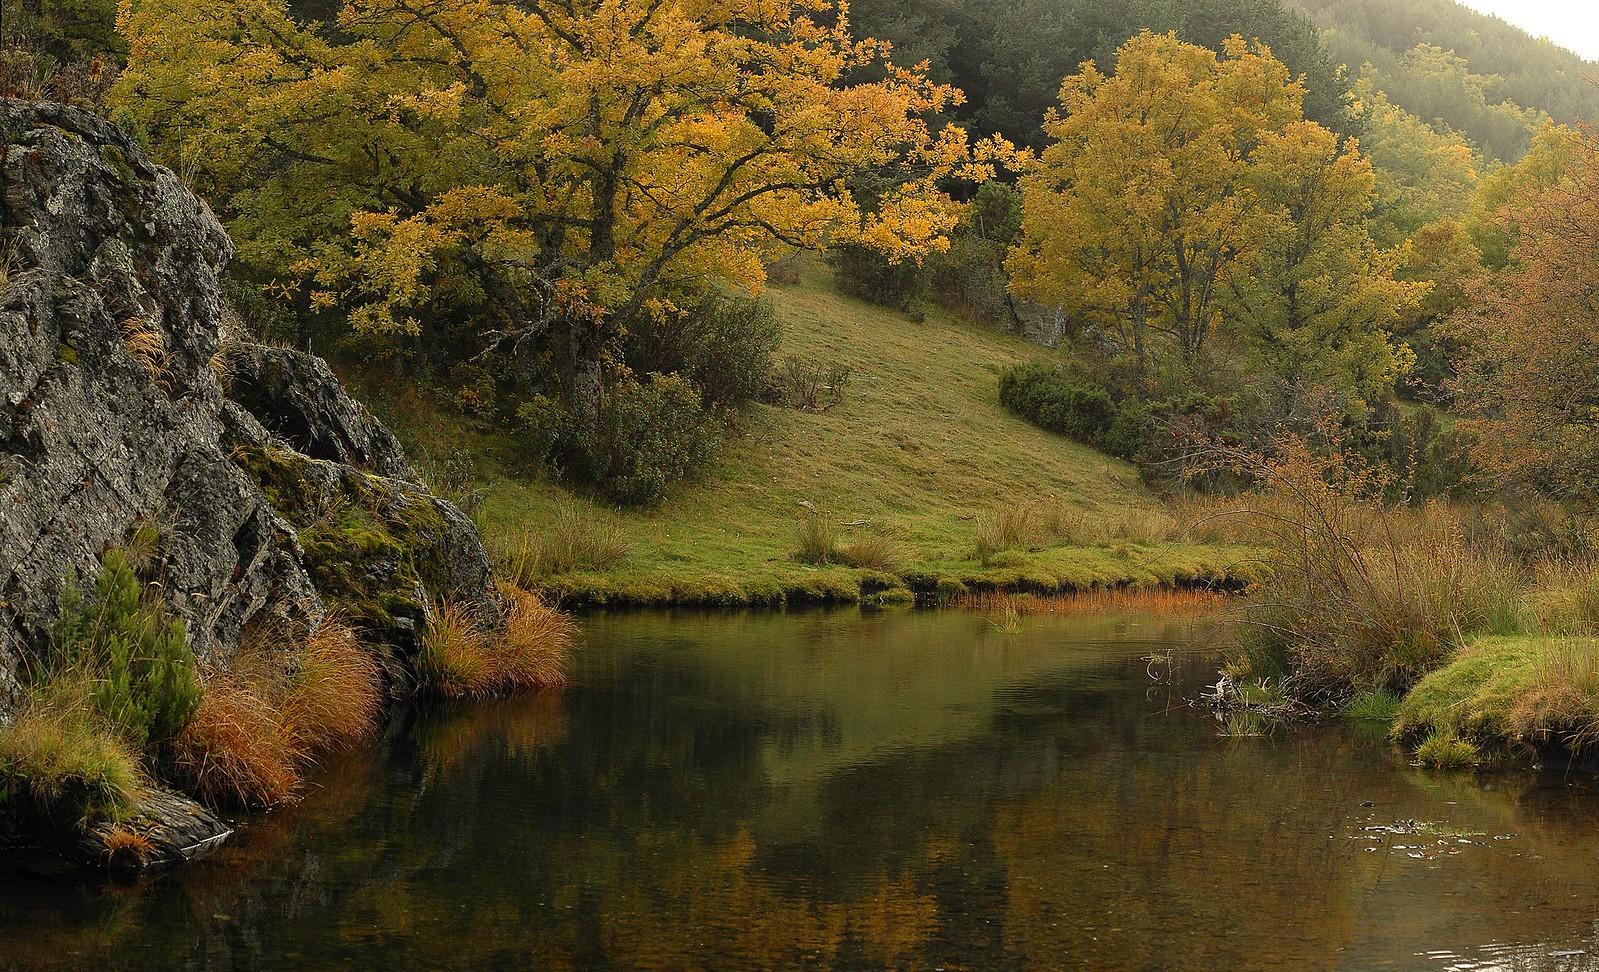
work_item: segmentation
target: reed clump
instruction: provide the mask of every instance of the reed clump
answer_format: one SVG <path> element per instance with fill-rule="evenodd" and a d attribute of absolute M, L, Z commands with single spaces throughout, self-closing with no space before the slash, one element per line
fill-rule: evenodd
<path fill-rule="evenodd" d="M 1522 629 L 1526 574 L 1504 548 L 1472 541 L 1442 506 L 1403 510 L 1383 501 L 1385 481 L 1342 450 L 1318 453 L 1301 440 L 1284 440 L 1271 458 L 1232 454 L 1259 486 L 1249 500 L 1247 520 L 1267 551 L 1263 578 L 1250 593 L 1235 630 L 1239 673 L 1261 677 L 1293 676 L 1307 702 L 1337 704 L 1360 692 L 1378 689 L 1402 693 L 1476 635 L 1514 633 Z"/>

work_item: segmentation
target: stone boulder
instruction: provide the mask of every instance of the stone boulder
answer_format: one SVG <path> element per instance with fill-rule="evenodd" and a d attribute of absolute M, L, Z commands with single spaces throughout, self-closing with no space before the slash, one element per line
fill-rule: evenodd
<path fill-rule="evenodd" d="M 168 607 L 184 621 L 196 656 L 223 661 L 236 649 L 242 626 L 263 615 L 304 621 L 337 609 L 359 624 L 397 680 L 406 674 L 424 604 L 433 596 L 495 604 L 488 558 L 472 521 L 422 486 L 393 436 L 346 394 L 324 361 L 297 351 L 256 346 L 229 330 L 219 279 L 233 248 L 217 218 L 170 171 L 149 162 L 137 144 L 110 122 L 65 106 L 0 100 L 0 517 L 0 723 L 20 699 L 19 666 L 45 646 L 65 586 L 95 577 L 103 551 L 148 524 L 160 537 L 153 571 Z"/>

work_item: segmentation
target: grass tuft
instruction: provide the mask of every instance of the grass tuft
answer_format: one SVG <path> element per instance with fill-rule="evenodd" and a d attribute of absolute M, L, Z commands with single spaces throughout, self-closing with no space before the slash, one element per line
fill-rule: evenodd
<path fill-rule="evenodd" d="M 476 618 L 459 603 L 444 601 L 429 605 L 426 629 L 421 640 L 416 672 L 419 691 L 449 699 L 456 699 L 486 694 L 493 677 L 493 669 L 488 656 L 486 634 Z"/>
<path fill-rule="evenodd" d="M 544 604 L 538 597 L 509 584 L 500 589 L 508 604 L 501 630 L 489 631 L 467 608 L 449 601 L 432 604 L 417 666 L 418 691 L 447 699 L 482 697 L 531 689 L 558 687 L 565 682 L 564 665 L 575 638 L 576 624 L 569 616 Z"/>
<path fill-rule="evenodd" d="M 87 683 L 67 676 L 46 686 L 29 699 L 14 722 L 0 730 L 0 805 L 19 804 L 50 819 L 69 819 L 77 824 L 96 819 L 115 819 L 130 811 L 142 779 L 137 755 L 95 708 Z"/>
<path fill-rule="evenodd" d="M 820 514 L 812 512 L 800 518 L 796 523 L 794 529 L 795 552 L 793 557 L 803 563 L 819 566 L 837 562 L 839 558 L 839 531 L 836 525 Z"/>
<path fill-rule="evenodd" d="M 897 574 L 902 569 L 907 559 L 904 552 L 893 538 L 883 533 L 870 533 L 837 547 L 837 556 L 844 563 L 856 568 Z"/>
<path fill-rule="evenodd" d="M 1437 769 L 1463 769 L 1472 767 L 1480 763 L 1481 755 L 1477 746 L 1447 731 L 1437 731 L 1427 736 L 1417 748 L 1416 755 L 1421 764 Z"/>
<path fill-rule="evenodd" d="M 372 652 L 362 645 L 351 628 L 338 618 L 326 618 L 312 629 L 299 651 L 298 666 L 281 695 L 282 723 L 301 753 L 316 753 L 348 747 L 376 730 L 382 707 L 382 674 Z"/>
<path fill-rule="evenodd" d="M 147 834 L 122 824 L 114 825 L 103 837 L 104 864 L 114 869 L 126 868 L 136 870 L 146 866 L 155 851 L 155 845 Z"/>
<path fill-rule="evenodd" d="M 219 806 L 268 807 L 292 800 L 300 786 L 303 769 L 321 753 L 351 745 L 375 730 L 382 707 L 382 674 L 374 657 L 346 624 L 335 618 L 326 618 L 297 637 L 273 622 L 247 628 L 239 654 L 228 669 L 210 672 L 198 712 L 171 746 L 174 776 L 202 801 Z"/>
<path fill-rule="evenodd" d="M 565 502 L 547 522 L 527 522 L 495 543 L 496 560 L 501 571 L 525 588 L 537 588 L 545 578 L 575 572 L 606 572 L 624 562 L 631 552 L 632 544 L 625 530 L 614 517 L 597 513 L 574 502 Z"/>
<path fill-rule="evenodd" d="M 172 766 L 175 777 L 196 798 L 211 805 L 263 808 L 285 803 L 293 797 L 300 782 L 299 766 L 305 755 L 284 723 L 281 712 L 247 674 L 221 671 L 207 679 L 205 694 L 193 719 L 172 743 Z"/>
<path fill-rule="evenodd" d="M 161 328 L 149 316 L 133 315 L 123 319 L 120 323 L 122 342 L 125 348 L 158 386 L 166 387 L 171 360 Z"/>
<path fill-rule="evenodd" d="M 1342 709 L 1345 718 L 1359 722 L 1378 723 L 1386 726 L 1391 725 L 1396 721 L 1402 700 L 1397 694 L 1381 689 L 1377 689 L 1354 696 Z"/>
<path fill-rule="evenodd" d="M 509 602 L 504 628 L 492 645 L 491 688 L 495 693 L 559 687 L 565 683 L 565 664 L 574 643 L 577 627 L 571 616 L 547 605 L 535 595 L 509 586 L 503 586 L 500 591 Z"/>

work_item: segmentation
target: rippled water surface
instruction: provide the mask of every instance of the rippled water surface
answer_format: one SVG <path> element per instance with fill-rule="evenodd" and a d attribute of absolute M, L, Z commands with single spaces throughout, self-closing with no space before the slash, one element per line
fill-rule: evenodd
<path fill-rule="evenodd" d="M 1206 709 L 1187 705 L 1216 670 L 1206 624 L 1142 618 L 1030 618 L 1012 635 L 969 613 L 855 612 L 721 616 L 627 615 L 590 619 L 572 687 L 562 694 L 401 719 L 378 749 L 333 763 L 303 804 L 249 824 L 235 843 L 208 861 L 134 886 L 0 874 L 0 968 L 212 969 L 663 968 L 1599 968 L 1599 799 L 1590 778 L 1441 776 L 1411 769 L 1379 739 L 1334 727 L 1256 738 L 1224 738 Z"/>

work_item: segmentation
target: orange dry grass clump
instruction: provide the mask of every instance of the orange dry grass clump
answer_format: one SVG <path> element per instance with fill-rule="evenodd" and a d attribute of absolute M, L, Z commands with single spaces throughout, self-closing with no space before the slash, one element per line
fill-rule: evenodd
<path fill-rule="evenodd" d="M 572 644 L 576 625 L 569 616 L 544 604 L 538 597 L 512 585 L 501 585 L 501 593 L 508 606 L 499 631 L 488 630 L 468 609 L 449 601 L 432 605 L 418 663 L 419 689 L 447 698 L 478 697 L 565 684 L 564 662 Z"/>
<path fill-rule="evenodd" d="M 1090 590 L 1058 595 L 1041 595 L 1017 594 L 1001 591 L 985 591 L 966 594 L 954 600 L 954 606 L 978 611 L 1024 614 L 1056 613 L 1061 614 L 1086 613 L 1135 612 L 1163 614 L 1187 614 L 1215 610 L 1227 602 L 1227 595 L 1207 590 L 1175 590 L 1167 588 L 1115 588 Z"/>
<path fill-rule="evenodd" d="M 302 750 L 314 753 L 347 746 L 370 734 L 376 727 L 382 708 L 381 671 L 373 655 L 360 644 L 353 631 L 345 624 L 328 620 L 314 628 L 301 649 L 298 668 L 282 698 L 283 724 Z"/>
<path fill-rule="evenodd" d="M 231 668 L 210 673 L 198 712 L 173 744 L 174 768 L 196 796 L 208 803 L 252 807 L 270 806 L 292 799 L 300 783 L 302 770 L 317 754 L 352 743 L 373 730 L 382 706 L 381 673 L 374 659 L 345 624 L 328 618 L 297 640 L 273 638 L 274 632 L 253 632 Z"/>
<path fill-rule="evenodd" d="M 104 848 L 103 852 L 106 863 L 113 868 L 122 866 L 141 867 L 148 863 L 154 852 L 154 845 L 147 834 L 139 832 L 125 825 L 116 825 L 105 834 L 103 840 Z"/>
<path fill-rule="evenodd" d="M 293 795 L 300 781 L 299 764 L 303 756 L 286 730 L 276 706 L 260 692 L 246 673 L 217 671 L 206 679 L 205 691 L 199 707 L 189 725 L 173 742 L 173 769 L 192 794 L 205 803 L 262 807 L 284 802 Z"/>
<path fill-rule="evenodd" d="M 566 683 L 565 663 L 574 641 L 577 626 L 571 616 L 545 604 L 535 595 L 505 584 L 500 590 L 510 603 L 503 630 L 492 653 L 493 678 L 496 692 L 557 687 Z"/>

